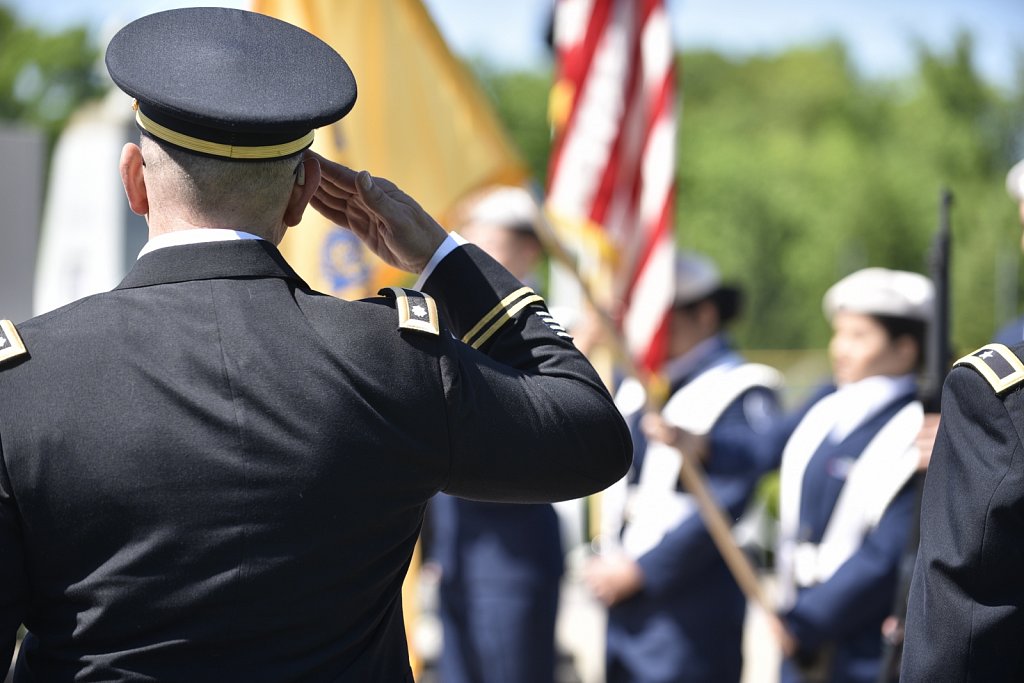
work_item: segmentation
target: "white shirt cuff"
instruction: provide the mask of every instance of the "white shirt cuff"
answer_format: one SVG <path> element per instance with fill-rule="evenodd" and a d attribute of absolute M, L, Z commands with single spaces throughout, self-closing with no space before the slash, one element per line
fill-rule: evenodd
<path fill-rule="evenodd" d="M 439 246 L 419 276 L 412 289 L 420 290 L 426 281 L 440 262 L 450 253 L 458 247 L 468 242 L 453 230 Z"/>

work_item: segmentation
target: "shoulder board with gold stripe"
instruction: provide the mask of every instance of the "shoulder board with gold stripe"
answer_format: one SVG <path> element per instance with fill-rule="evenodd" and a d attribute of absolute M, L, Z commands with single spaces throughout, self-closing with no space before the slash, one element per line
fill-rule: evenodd
<path fill-rule="evenodd" d="M 954 366 L 963 365 L 972 367 L 980 373 L 990 384 L 998 395 L 1024 381 L 1024 363 L 1005 345 L 994 343 L 985 346 L 955 361 Z"/>
<path fill-rule="evenodd" d="M 0 365 L 14 358 L 27 354 L 27 350 L 22 340 L 13 323 L 8 320 L 0 320 Z"/>
<path fill-rule="evenodd" d="M 543 298 L 535 293 L 530 287 L 522 287 L 504 298 L 496 305 L 475 325 L 463 336 L 462 341 L 477 350 L 499 330 L 512 320 L 515 315 L 528 305 L 539 302 L 543 302 Z"/>
<path fill-rule="evenodd" d="M 435 301 L 431 296 L 415 290 L 398 287 L 388 287 L 379 290 L 378 294 L 394 297 L 399 317 L 399 329 L 406 329 L 436 335 L 440 333 L 438 314 Z"/>

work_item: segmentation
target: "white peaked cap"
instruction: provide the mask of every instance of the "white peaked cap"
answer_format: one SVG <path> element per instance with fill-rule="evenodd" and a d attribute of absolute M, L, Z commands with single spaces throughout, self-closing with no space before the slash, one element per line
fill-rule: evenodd
<path fill-rule="evenodd" d="M 482 194 L 466 207 L 462 223 L 477 223 L 518 230 L 525 232 L 534 232 L 539 215 L 539 207 L 531 194 L 524 188 L 512 186 L 499 186 Z"/>
<path fill-rule="evenodd" d="M 683 251 L 677 254 L 675 266 L 675 295 L 673 303 L 677 305 L 684 305 L 698 301 L 716 291 L 722 284 L 720 273 L 714 263 L 709 259 L 696 253 Z"/>
<path fill-rule="evenodd" d="M 840 280 L 827 291 L 823 300 L 823 309 L 827 319 L 831 320 L 835 313 L 842 311 L 865 314 L 895 317 L 929 322 L 933 316 L 934 288 L 929 278 L 917 273 L 879 268 L 867 268 L 855 272 Z"/>
<path fill-rule="evenodd" d="M 1006 183 L 1006 187 L 1009 194 L 1017 203 L 1024 202 L 1024 160 L 1021 160 L 1013 166 L 1007 174 Z"/>

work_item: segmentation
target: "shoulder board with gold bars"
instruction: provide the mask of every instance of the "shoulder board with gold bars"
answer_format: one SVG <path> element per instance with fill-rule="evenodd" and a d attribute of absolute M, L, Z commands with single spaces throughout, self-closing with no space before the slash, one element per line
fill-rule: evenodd
<path fill-rule="evenodd" d="M 415 290 L 398 287 L 387 287 L 379 290 L 378 294 L 394 297 L 399 318 L 399 329 L 406 329 L 434 335 L 440 335 L 438 314 L 435 301 L 431 296 Z"/>
<path fill-rule="evenodd" d="M 1024 363 L 1009 348 L 1002 344 L 993 343 L 985 346 L 955 361 L 954 366 L 963 365 L 972 367 L 980 373 L 990 384 L 998 395 L 1024 381 Z"/>
<path fill-rule="evenodd" d="M 27 350 L 22 340 L 13 323 L 8 320 L 0 320 L 0 366 L 10 360 L 27 354 Z"/>

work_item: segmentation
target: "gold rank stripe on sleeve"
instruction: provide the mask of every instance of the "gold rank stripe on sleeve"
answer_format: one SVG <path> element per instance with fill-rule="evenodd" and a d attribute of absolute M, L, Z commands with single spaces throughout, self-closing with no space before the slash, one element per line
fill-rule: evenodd
<path fill-rule="evenodd" d="M 22 340 L 13 323 L 9 320 L 0 320 L 0 364 L 11 359 L 28 353 Z"/>
<path fill-rule="evenodd" d="M 1014 386 L 1024 381 L 1024 363 L 1005 345 L 993 343 L 985 346 L 959 359 L 953 366 L 963 365 L 972 367 L 980 373 L 990 384 L 997 393 L 1001 393 Z"/>
<path fill-rule="evenodd" d="M 399 287 L 388 287 L 380 292 L 389 291 L 396 297 L 396 306 L 399 316 L 399 329 L 409 329 L 436 335 L 440 334 L 438 314 L 435 301 L 431 296 L 424 293 Z"/>
<path fill-rule="evenodd" d="M 504 298 L 493 308 L 467 333 L 463 336 L 462 341 L 474 348 L 478 349 L 519 312 L 524 308 L 532 303 L 543 302 L 543 298 L 538 295 L 529 287 L 523 287 Z"/>

